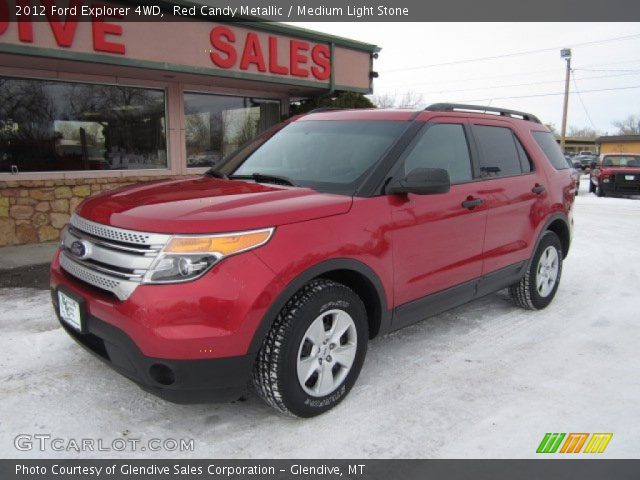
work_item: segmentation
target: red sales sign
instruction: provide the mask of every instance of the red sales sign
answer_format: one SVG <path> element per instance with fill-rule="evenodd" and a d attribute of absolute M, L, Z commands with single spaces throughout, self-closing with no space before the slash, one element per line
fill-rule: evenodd
<path fill-rule="evenodd" d="M 285 64 L 281 63 L 278 57 L 279 42 L 285 41 L 281 37 L 273 36 L 268 36 L 268 45 L 263 45 L 256 33 L 248 32 L 243 39 L 238 38 L 232 29 L 226 26 L 217 26 L 212 29 L 210 35 L 211 44 L 214 48 L 210 54 L 212 62 L 220 68 L 232 68 L 239 65 L 240 70 L 248 70 L 250 65 L 254 65 L 259 72 L 267 72 L 279 75 L 290 75 L 300 77 L 307 77 L 311 75 L 318 80 L 327 80 L 330 76 L 331 71 L 330 50 L 326 44 L 316 44 L 312 46 L 307 41 L 288 39 L 289 62 Z"/>

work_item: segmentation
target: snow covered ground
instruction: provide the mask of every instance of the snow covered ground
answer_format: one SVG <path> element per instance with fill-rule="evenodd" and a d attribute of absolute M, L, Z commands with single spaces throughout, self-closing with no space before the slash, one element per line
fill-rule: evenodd
<path fill-rule="evenodd" d="M 194 452 L 144 452 L 144 456 L 275 458 L 355 457 L 518 458 L 532 457 L 545 432 L 614 432 L 605 458 L 640 457 L 640 274 L 640 200 L 599 198 L 586 193 L 586 178 L 575 206 L 575 238 L 555 301 L 543 312 L 526 312 L 513 307 L 503 291 L 372 342 L 360 379 L 347 399 L 335 410 L 309 421 L 279 416 L 254 396 L 234 404 L 183 406 L 166 403 L 146 393 L 86 353 L 61 330 L 53 316 L 47 291 L 28 289 L 1 289 L 0 299 L 0 457 L 135 457 L 131 452 L 20 452 L 13 447 L 15 435 L 44 433 L 64 439 L 103 438 L 105 446 L 120 438 L 135 438 L 145 442 L 153 438 L 194 439 Z"/>

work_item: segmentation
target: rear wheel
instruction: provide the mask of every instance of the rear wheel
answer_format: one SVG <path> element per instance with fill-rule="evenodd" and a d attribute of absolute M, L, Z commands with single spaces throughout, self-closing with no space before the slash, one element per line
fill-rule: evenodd
<path fill-rule="evenodd" d="M 562 270 L 562 247 L 558 237 L 553 231 L 547 231 L 542 237 L 526 274 L 520 281 L 509 288 L 510 294 L 515 304 L 525 309 L 534 310 L 542 309 L 549 305 L 555 296 L 560 281 Z"/>
<path fill-rule="evenodd" d="M 334 407 L 348 394 L 359 374 L 366 354 L 368 337 L 368 324 L 366 310 L 360 298 L 346 286 L 330 280 L 318 279 L 307 284 L 290 299 L 278 316 L 266 338 L 256 360 L 253 377 L 254 386 L 261 397 L 270 405 L 282 412 L 301 417 L 310 417 L 318 415 Z"/>

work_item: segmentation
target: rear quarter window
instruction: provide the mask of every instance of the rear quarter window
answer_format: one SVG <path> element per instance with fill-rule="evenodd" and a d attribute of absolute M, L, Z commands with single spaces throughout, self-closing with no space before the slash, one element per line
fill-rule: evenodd
<path fill-rule="evenodd" d="M 543 151 L 545 155 L 554 168 L 558 170 L 562 170 L 570 168 L 553 134 L 549 132 L 537 131 L 533 131 L 532 134 L 533 138 Z"/>

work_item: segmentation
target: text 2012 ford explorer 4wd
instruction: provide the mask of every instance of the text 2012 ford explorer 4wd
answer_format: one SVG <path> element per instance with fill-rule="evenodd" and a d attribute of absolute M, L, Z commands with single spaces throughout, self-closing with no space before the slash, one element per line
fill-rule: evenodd
<path fill-rule="evenodd" d="M 544 309 L 555 296 L 571 237 L 575 180 L 552 134 L 534 116 L 521 112 L 463 105 L 437 104 L 419 112 L 382 110 L 324 111 L 297 117 L 261 135 L 226 158 L 218 169 L 199 177 L 131 186 L 94 196 L 83 202 L 72 218 L 51 267 L 52 299 L 62 325 L 74 339 L 145 389 L 172 401 L 204 401 L 214 398 L 237 399 L 250 383 L 269 404 L 281 411 L 306 418 L 327 411 L 343 399 L 355 383 L 364 362 L 368 340 L 508 286 L 515 303 L 527 309 Z"/>

